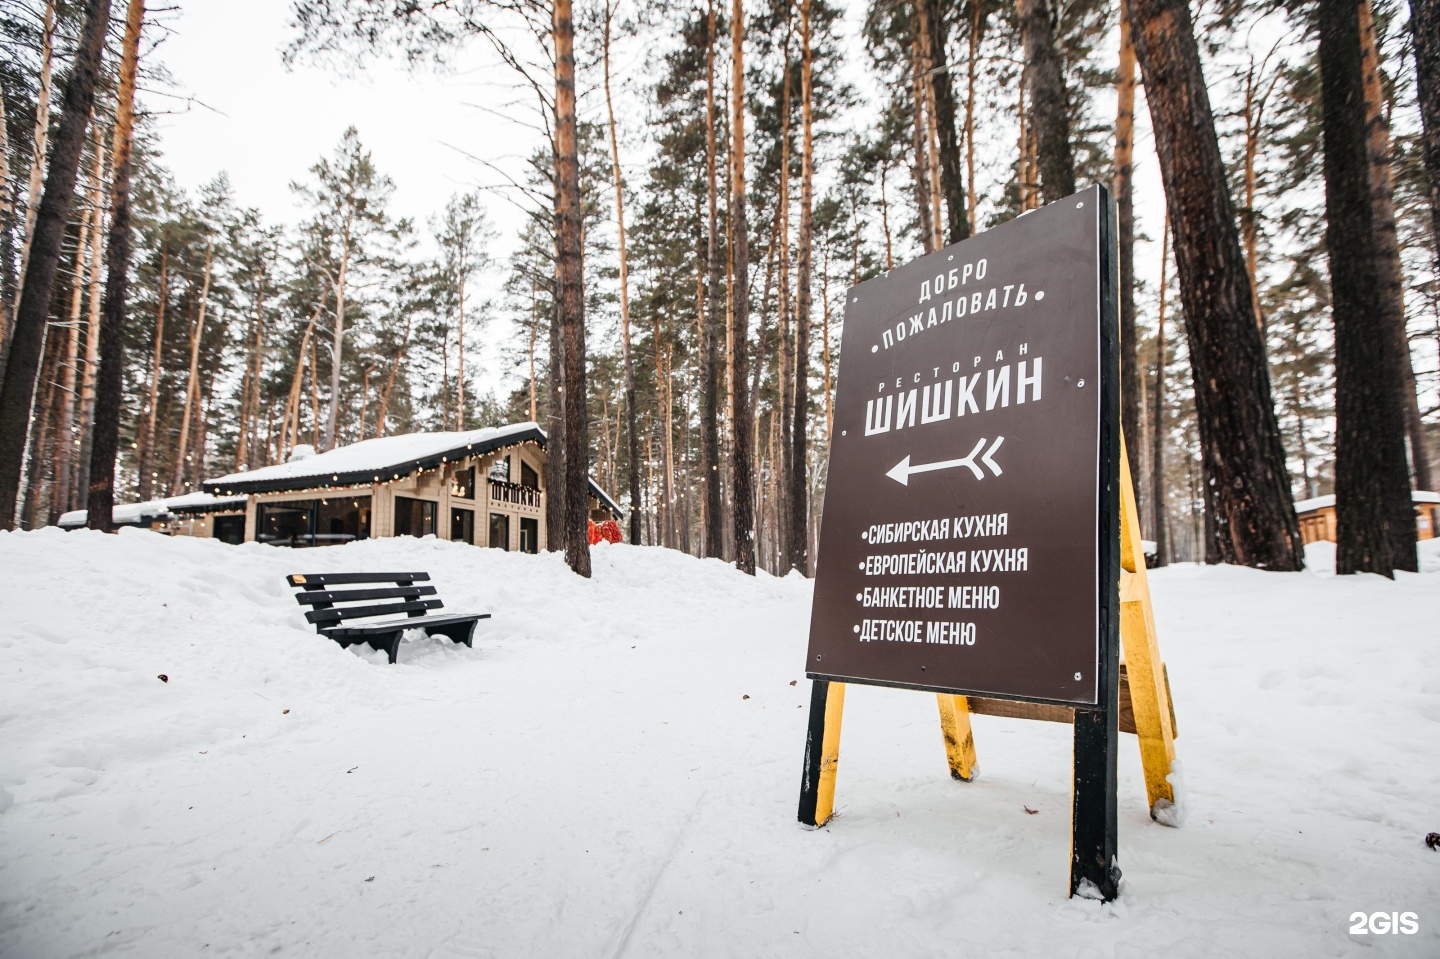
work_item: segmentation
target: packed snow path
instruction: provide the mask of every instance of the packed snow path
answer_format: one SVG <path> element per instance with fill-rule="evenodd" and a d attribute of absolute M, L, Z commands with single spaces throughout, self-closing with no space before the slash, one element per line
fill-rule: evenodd
<path fill-rule="evenodd" d="M 1179 830 L 1149 821 L 1134 737 L 1120 737 L 1121 898 L 1111 905 L 1067 899 L 1070 728 L 982 716 L 974 720 L 982 775 L 971 785 L 949 779 L 932 695 L 859 686 L 847 696 L 835 823 L 815 832 L 794 822 L 809 689 L 802 665 L 811 585 L 802 579 L 747 578 L 723 565 L 657 549 L 597 547 L 593 581 L 573 577 L 556 555 L 524 556 L 429 540 L 385 540 L 304 552 L 125 533 L 0 533 L 0 956 L 614 957 L 625 956 L 1223 956 L 1440 955 L 1440 856 L 1421 841 L 1440 826 L 1440 574 L 1385 579 L 1178 566 L 1152 575 L 1161 642 L 1176 703 L 1189 818 Z M 443 640 L 406 642 L 394 668 L 379 653 L 344 650 L 313 632 L 283 581 L 284 573 L 380 568 L 430 570 L 449 608 L 494 612 L 477 630 L 473 652 Z M 1351 912 L 1418 912 L 1417 935 L 1349 935 Z"/>

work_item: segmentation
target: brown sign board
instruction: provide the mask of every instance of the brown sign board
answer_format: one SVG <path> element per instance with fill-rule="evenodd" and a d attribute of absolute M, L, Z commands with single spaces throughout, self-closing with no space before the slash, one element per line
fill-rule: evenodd
<path fill-rule="evenodd" d="M 1113 330 L 1115 314 L 1113 203 L 1097 186 L 864 282 L 847 293 L 807 662 L 809 678 L 1088 706 L 1100 703 L 1113 650 L 1119 524 L 1108 502 L 1118 494 L 1118 433 Z"/>

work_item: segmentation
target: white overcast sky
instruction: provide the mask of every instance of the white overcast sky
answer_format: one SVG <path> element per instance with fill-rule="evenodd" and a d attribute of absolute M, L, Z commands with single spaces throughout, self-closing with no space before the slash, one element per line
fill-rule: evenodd
<path fill-rule="evenodd" d="M 513 97 L 509 71 L 494 64 L 479 43 L 466 53 L 455 73 L 409 72 L 402 65 L 373 58 L 352 74 L 303 63 L 289 69 L 282 63 L 282 51 L 290 37 L 288 0 L 247 0 L 240 2 L 189 2 L 164 19 L 171 32 L 157 52 L 175 80 L 175 91 L 198 101 L 186 110 L 158 119 L 165 161 L 183 187 L 194 188 L 224 169 L 230 176 L 239 204 L 259 207 L 267 219 L 293 223 L 302 214 L 289 187 L 320 157 L 330 155 L 348 126 L 356 126 L 380 170 L 395 180 L 394 213 L 423 221 L 440 210 L 451 194 L 496 181 L 496 176 L 455 150 L 463 150 L 519 172 L 518 158 L 539 142 L 530 130 L 472 106 L 478 103 L 503 112 Z M 155 111 L 178 108 L 170 97 L 150 96 L 147 104 Z M 512 217 L 500 202 L 491 202 L 492 213 L 503 225 Z"/>
<path fill-rule="evenodd" d="M 515 86 L 514 74 L 480 41 L 458 54 L 452 71 L 410 71 L 401 63 L 371 57 L 360 70 L 344 71 L 303 63 L 287 69 L 281 53 L 291 38 L 288 0 L 253 0 L 222 2 L 191 0 L 161 15 L 167 32 L 156 54 L 175 82 L 166 96 L 154 91 L 141 95 L 147 109 L 179 111 L 157 118 L 164 160 L 181 186 L 192 191 L 222 171 L 229 175 L 238 205 L 257 207 L 268 222 L 294 223 L 304 214 L 289 186 L 319 158 L 331 154 L 347 126 L 355 125 L 380 169 L 396 182 L 392 213 L 413 218 L 424 235 L 427 217 L 436 214 L 453 193 L 501 182 L 501 176 L 465 154 L 491 162 L 516 179 L 523 177 L 523 159 L 542 143 L 530 108 L 515 105 L 527 95 Z M 1136 246 L 1137 273 L 1153 282 L 1158 278 L 1163 199 L 1141 92 L 1136 141 L 1137 230 L 1156 241 Z M 643 49 L 622 49 L 616 52 L 616 85 L 629 182 L 638 186 L 645 148 L 644 103 L 635 91 L 646 83 Z M 493 194 L 486 205 L 501 234 L 493 252 L 503 265 L 525 220 L 513 204 Z M 858 40 L 860 0 L 850 0 L 846 28 L 852 83 L 863 93 L 874 90 Z M 581 113 L 603 118 L 597 72 L 581 76 Z M 497 297 L 504 276 L 498 270 L 481 284 Z M 504 371 L 491 367 L 487 385 L 499 386 Z M 861 105 L 850 125 L 863 126 L 869 108 Z M 196 102 L 187 108 L 171 94 L 189 95 Z M 1113 115 L 1113 95 L 1096 109 Z M 582 60 L 594 61 L 594 51 L 580 50 Z"/>

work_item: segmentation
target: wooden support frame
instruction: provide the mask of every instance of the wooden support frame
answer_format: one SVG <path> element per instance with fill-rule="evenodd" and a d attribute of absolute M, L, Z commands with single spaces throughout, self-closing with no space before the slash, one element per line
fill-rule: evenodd
<path fill-rule="evenodd" d="M 964 782 L 971 782 L 978 773 L 975 745 L 971 727 L 969 703 L 965 695 L 937 694 L 941 728 L 951 777 Z"/>
<path fill-rule="evenodd" d="M 1167 825 L 1176 825 L 1176 793 L 1170 777 L 1175 759 L 1175 720 L 1166 671 L 1159 650 L 1133 486 L 1122 438 L 1121 477 L 1120 595 L 1121 603 L 1120 634 L 1135 728 L 1138 737 L 1151 818 Z"/>

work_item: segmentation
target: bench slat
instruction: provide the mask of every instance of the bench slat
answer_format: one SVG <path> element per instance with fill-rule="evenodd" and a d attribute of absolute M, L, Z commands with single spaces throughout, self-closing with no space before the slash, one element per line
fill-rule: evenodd
<path fill-rule="evenodd" d="M 322 587 L 330 585 L 383 582 L 397 583 L 399 582 L 430 581 L 430 575 L 425 572 L 363 573 L 352 573 L 291 574 L 286 579 L 292 587 Z"/>
<path fill-rule="evenodd" d="M 315 590 L 303 591 L 296 594 L 297 603 L 303 604 L 332 603 L 403 597 L 416 598 L 420 596 L 434 595 L 438 592 L 434 585 L 416 585 L 346 590 Z"/>
<path fill-rule="evenodd" d="M 438 626 L 452 625 L 491 618 L 489 613 L 413 617 L 401 620 L 378 623 L 358 623 L 351 625 L 343 625 L 322 627 L 323 634 L 335 638 L 349 638 L 390 632 L 398 628 L 405 629 L 423 628 L 428 630 Z"/>
<path fill-rule="evenodd" d="M 424 611 L 443 607 L 443 602 L 437 598 L 411 602 L 342 608 L 318 609 L 310 611 L 305 614 L 307 621 L 313 624 L 334 623 L 350 619 Z"/>

